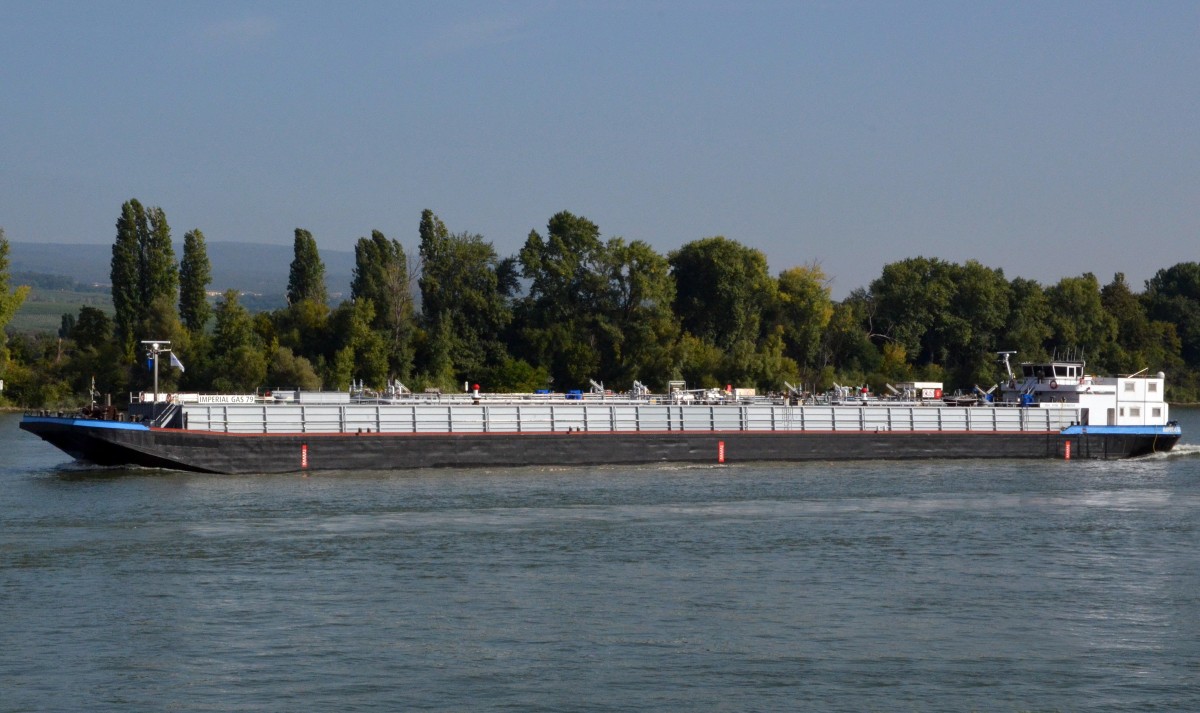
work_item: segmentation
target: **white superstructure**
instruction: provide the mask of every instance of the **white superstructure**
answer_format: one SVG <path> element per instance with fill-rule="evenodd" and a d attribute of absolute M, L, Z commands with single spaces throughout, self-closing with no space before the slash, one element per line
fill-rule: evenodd
<path fill-rule="evenodd" d="M 1139 373 L 1126 376 L 1104 377 L 1086 373 L 1086 361 L 1080 359 L 1054 359 L 1044 362 L 1024 362 L 1015 371 L 1008 367 L 1008 381 L 1001 385 L 1001 397 L 997 403 L 1019 405 L 1033 408 L 1078 410 L 1080 424 L 1086 426 L 1162 426 L 1169 422 L 1169 405 L 1164 401 L 1165 375 L 1160 372 L 1152 376 Z M 1002 354 L 1007 368 L 1009 351 Z"/>

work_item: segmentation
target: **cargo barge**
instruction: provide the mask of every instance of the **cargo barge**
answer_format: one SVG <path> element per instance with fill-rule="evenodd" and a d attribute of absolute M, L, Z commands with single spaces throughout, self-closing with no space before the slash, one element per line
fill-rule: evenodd
<path fill-rule="evenodd" d="M 27 413 L 19 425 L 80 461 L 103 466 L 137 466 L 227 474 L 452 467 L 681 463 L 737 463 L 755 461 L 827 461 L 873 459 L 1069 458 L 1116 459 L 1171 450 L 1183 435 L 1163 398 L 1164 374 L 1103 377 L 1087 374 L 1083 360 L 1067 359 L 1022 364 L 1014 374 L 1003 352 L 1008 379 L 987 392 L 947 396 L 937 384 L 905 383 L 884 398 L 842 387 L 816 397 L 791 389 L 782 395 L 760 396 L 745 390 L 673 390 L 655 395 L 636 384 L 630 393 L 613 394 L 596 385 L 591 391 L 562 394 L 411 393 L 397 384 L 380 393 L 359 389 L 348 392 L 270 391 L 252 394 L 162 394 L 155 392 L 133 395 L 127 411 L 96 407 L 77 414 Z"/>

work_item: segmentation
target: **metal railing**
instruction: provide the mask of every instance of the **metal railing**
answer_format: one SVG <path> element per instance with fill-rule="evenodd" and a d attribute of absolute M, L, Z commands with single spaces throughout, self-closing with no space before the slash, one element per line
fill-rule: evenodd
<path fill-rule="evenodd" d="M 904 432 L 998 432 L 1057 431 L 1078 422 L 1081 414 L 1077 408 L 1013 408 L 929 406 L 914 405 L 898 406 L 799 406 L 755 404 L 676 404 L 579 402 L 522 402 L 365 404 L 185 404 L 173 406 L 183 411 L 186 429 L 236 433 L 426 433 L 709 432 L 801 432 L 805 431 Z"/>

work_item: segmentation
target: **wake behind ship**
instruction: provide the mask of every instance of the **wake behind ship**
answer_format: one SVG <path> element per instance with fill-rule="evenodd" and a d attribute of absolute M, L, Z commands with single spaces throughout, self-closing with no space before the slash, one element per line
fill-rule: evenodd
<path fill-rule="evenodd" d="M 1017 374 L 1008 366 L 1008 353 L 1002 353 L 1009 378 L 991 391 L 947 397 L 936 383 L 899 384 L 886 399 L 842 388 L 818 396 L 791 389 L 783 395 L 759 396 L 751 390 L 686 390 L 679 383 L 667 394 L 651 394 L 637 383 L 631 392 L 614 394 L 595 384 L 591 391 L 562 394 L 413 394 L 396 383 L 381 393 L 281 391 L 246 394 L 145 393 L 134 396 L 126 412 L 94 407 L 77 414 L 26 414 L 20 425 L 81 461 L 104 466 L 138 466 L 218 473 L 271 473 L 328 470 L 384 470 L 433 467 L 687 463 L 885 459 L 1048 458 L 1123 458 L 1171 450 L 1183 435 L 1164 400 L 1165 375 L 1104 377 L 1087 374 L 1083 360 L 1067 359 L 1021 364 Z"/>

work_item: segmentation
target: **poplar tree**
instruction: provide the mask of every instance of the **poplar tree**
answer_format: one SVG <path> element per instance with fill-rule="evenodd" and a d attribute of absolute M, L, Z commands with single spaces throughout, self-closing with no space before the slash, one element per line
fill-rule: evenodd
<path fill-rule="evenodd" d="M 138 200 L 132 199 L 122 205 L 121 214 L 116 223 L 117 236 L 113 245 L 110 276 L 112 299 L 115 311 L 114 324 L 118 342 L 128 353 L 132 354 L 136 328 L 141 315 L 140 272 L 141 274 L 139 235 L 146 224 L 146 213 Z"/>
<path fill-rule="evenodd" d="M 320 258 L 315 240 L 310 232 L 296 227 L 294 235 L 294 258 L 291 264 L 287 292 L 288 305 L 294 305 L 307 300 L 323 305 L 327 303 L 328 298 L 324 280 L 325 268 Z"/>
<path fill-rule="evenodd" d="M 201 333 L 211 316 L 212 310 L 207 300 L 207 286 L 212 282 L 210 262 L 206 250 L 205 236 L 197 229 L 187 232 L 184 237 L 183 256 L 180 266 L 180 285 L 179 306 L 180 318 L 186 328 L 193 333 Z"/>
<path fill-rule="evenodd" d="M 142 259 L 141 290 L 144 303 L 147 307 L 159 298 L 165 298 L 173 305 L 176 301 L 179 288 L 179 272 L 172 244 L 170 228 L 164 211 L 158 207 L 153 207 L 147 210 L 147 233 L 139 236 Z"/>
<path fill-rule="evenodd" d="M 452 331 L 447 306 L 441 298 L 442 294 L 435 267 L 446 252 L 449 239 L 449 232 L 444 223 L 430 209 L 424 209 L 419 226 L 419 252 L 421 259 L 421 276 L 418 283 L 422 296 L 422 320 L 427 337 L 427 349 L 426 368 L 433 382 L 450 385 L 455 379 L 452 351 Z"/>
<path fill-rule="evenodd" d="M 179 277 L 168 224 L 163 209 L 155 207 L 146 210 L 135 198 L 122 205 L 121 214 L 116 224 L 117 234 L 113 247 L 110 276 L 115 314 L 115 325 L 118 341 L 132 355 L 138 334 L 155 301 L 167 300 L 174 305 L 179 285 Z"/>

